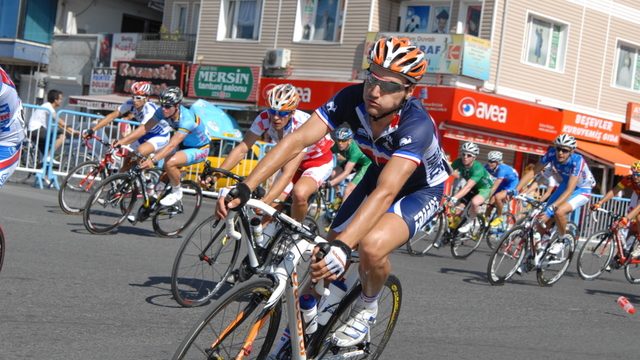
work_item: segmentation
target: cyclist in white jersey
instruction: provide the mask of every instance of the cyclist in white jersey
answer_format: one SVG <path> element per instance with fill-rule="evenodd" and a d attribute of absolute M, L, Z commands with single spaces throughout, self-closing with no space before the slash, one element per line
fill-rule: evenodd
<path fill-rule="evenodd" d="M 425 54 L 406 38 L 380 38 L 371 49 L 369 73 L 364 83 L 346 87 L 313 113 L 310 118 L 302 127 L 285 138 L 271 150 L 246 179 L 229 193 L 230 202 L 226 205 L 224 197 L 218 200 L 217 215 L 225 218 L 229 209 L 241 206 L 248 201 L 252 190 L 310 145 L 321 139 L 344 122 L 352 128 L 356 143 L 372 162 L 362 180 L 343 204 L 332 224 L 326 257 L 319 261 L 313 260 L 311 277 L 316 281 L 336 279 L 344 273 L 352 249 L 357 247 L 360 255 L 359 272 L 362 289 L 359 299 L 354 303 L 349 319 L 334 332 L 332 341 L 338 346 L 352 346 L 364 340 L 376 318 L 378 298 L 391 269 L 389 254 L 404 243 L 423 225 L 433 217 L 441 201 L 445 182 L 451 172 L 440 145 L 435 124 L 418 99 L 411 95 L 426 69 Z"/>
<path fill-rule="evenodd" d="M 308 199 L 331 174 L 333 167 L 333 158 L 331 149 L 333 142 L 330 136 L 326 135 L 286 164 L 262 201 L 269 203 L 278 198 L 282 201 L 292 191 L 292 217 L 300 222 L 305 217 L 308 207 Z M 245 135 L 243 141 L 234 148 L 219 167 L 229 171 L 240 162 L 251 147 L 258 140 L 266 133 L 272 140 L 277 143 L 300 127 L 309 119 L 310 115 L 297 109 L 300 99 L 295 87 L 290 84 L 280 84 L 271 89 L 268 95 L 269 108 L 258 115 Z"/>
<path fill-rule="evenodd" d="M 121 104 L 118 110 L 114 111 L 98 122 L 95 127 L 87 131 L 85 135 L 90 136 L 96 131 L 112 122 L 116 119 L 128 113 L 133 114 L 134 119 L 142 124 L 138 128 L 123 138 L 117 141 L 114 145 L 127 145 L 131 144 L 132 148 L 144 156 L 154 153 L 166 146 L 169 143 L 171 127 L 167 122 L 160 122 L 152 125 L 149 121 L 157 110 L 158 106 L 154 103 L 147 100 L 151 90 L 151 84 L 148 82 L 136 82 L 131 86 L 132 98 Z M 127 171 L 132 165 L 130 158 L 130 154 L 126 158 L 121 171 Z"/>
<path fill-rule="evenodd" d="M 14 172 L 18 165 L 20 156 L 20 152 L 25 134 L 24 122 L 22 116 L 22 103 L 17 93 L 15 85 L 3 68 L 0 65 L 0 187 L 1 189 L 9 176 Z"/>

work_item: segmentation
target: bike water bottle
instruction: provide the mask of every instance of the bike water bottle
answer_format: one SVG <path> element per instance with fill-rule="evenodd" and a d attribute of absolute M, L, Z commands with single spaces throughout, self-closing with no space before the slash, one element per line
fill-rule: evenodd
<path fill-rule="evenodd" d="M 280 357 L 281 353 L 286 347 L 290 345 L 290 332 L 288 327 L 286 328 L 285 328 L 278 342 L 274 348 L 274 350 L 267 357 L 267 359 L 276 359 Z"/>
<path fill-rule="evenodd" d="M 250 220 L 250 226 L 252 233 L 253 238 L 258 246 L 263 247 L 265 242 L 264 240 L 262 224 L 261 223 L 261 219 L 257 217 L 255 217 Z"/>
<path fill-rule="evenodd" d="M 635 314 L 636 311 L 634 305 L 629 302 L 628 298 L 624 297 L 625 296 L 620 296 L 617 300 L 618 305 L 626 312 L 629 314 Z"/>
<path fill-rule="evenodd" d="M 317 303 L 316 298 L 309 294 L 305 294 L 300 297 L 300 304 L 301 312 L 304 323 L 306 326 L 305 334 L 310 334 L 314 333 L 317 329 L 318 324 L 317 321 Z"/>
<path fill-rule="evenodd" d="M 342 299 L 345 295 L 347 290 L 346 284 L 340 280 L 335 280 L 330 284 L 328 289 L 330 293 L 326 296 L 323 296 L 320 301 L 318 307 L 318 316 L 317 323 L 320 325 L 326 325 L 329 320 L 337 308 Z"/>

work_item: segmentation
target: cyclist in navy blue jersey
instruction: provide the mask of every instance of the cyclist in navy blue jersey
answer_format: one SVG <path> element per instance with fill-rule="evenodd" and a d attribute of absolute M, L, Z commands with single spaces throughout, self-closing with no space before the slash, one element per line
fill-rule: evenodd
<path fill-rule="evenodd" d="M 335 332 L 333 341 L 339 346 L 351 346 L 364 340 L 377 314 L 377 299 L 390 272 L 389 254 L 404 243 L 435 214 L 441 200 L 445 180 L 449 177 L 450 169 L 441 148 L 435 124 L 418 99 L 412 97 L 415 86 L 426 70 L 425 54 L 405 38 L 390 37 L 377 40 L 369 55 L 370 67 L 364 83 L 350 86 L 340 91 L 324 105 L 317 109 L 302 127 L 285 138 L 269 152 L 244 182 L 237 185 L 230 193 L 232 201 L 226 204 L 224 198 L 218 201 L 217 216 L 226 216 L 228 210 L 246 203 L 251 191 L 307 146 L 313 144 L 346 121 L 353 132 L 353 139 L 372 162 L 362 180 L 343 204 L 334 220 L 329 237 L 330 248 L 325 258 L 312 264 L 312 277 L 316 280 L 325 279 L 334 280 L 344 272 L 352 249 L 358 248 L 360 255 L 359 272 L 363 290 L 350 315 L 350 319 Z"/>

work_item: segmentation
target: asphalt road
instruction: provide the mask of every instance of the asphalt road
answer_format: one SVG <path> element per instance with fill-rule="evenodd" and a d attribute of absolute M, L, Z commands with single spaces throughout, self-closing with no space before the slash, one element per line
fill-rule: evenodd
<path fill-rule="evenodd" d="M 182 339 L 207 308 L 184 309 L 179 307 L 171 297 L 169 280 L 172 261 L 182 240 L 156 237 L 149 222 L 132 227 L 126 223 L 115 235 L 89 235 L 83 226 L 81 217 L 66 215 L 58 208 L 56 191 L 40 190 L 24 185 L 7 184 L 0 192 L 0 220 L 7 238 L 6 258 L 0 277 L 0 359 L 169 359 Z M 639 315 L 625 314 L 614 301 L 623 294 L 640 307 L 639 287 L 626 282 L 622 271 L 609 273 L 594 282 L 585 282 L 578 277 L 572 263 L 569 273 L 551 288 L 540 288 L 533 273 L 526 274 L 503 286 L 493 287 L 488 284 L 485 273 L 489 254 L 485 244 L 467 260 L 453 260 L 447 248 L 437 251 L 434 256 L 420 258 L 408 256 L 402 248 L 392 256 L 393 271 L 402 279 L 403 303 L 398 325 L 383 357 L 387 359 L 573 359 L 634 358 L 638 352 Z M 214 207 L 210 201 L 204 204 L 199 218 L 203 219 Z"/>

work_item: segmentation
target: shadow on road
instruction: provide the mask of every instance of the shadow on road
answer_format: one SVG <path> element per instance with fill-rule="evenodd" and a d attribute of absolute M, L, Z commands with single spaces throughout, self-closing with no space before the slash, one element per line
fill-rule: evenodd
<path fill-rule="evenodd" d="M 137 227 L 131 226 L 120 226 L 109 232 L 102 234 L 94 234 L 97 235 L 112 235 L 123 234 L 140 236 L 153 237 L 159 237 L 160 235 L 156 234 L 154 231 Z M 69 230 L 74 233 L 86 235 L 93 235 L 83 227 Z M 83 224 L 72 223 L 68 223 L 68 225 L 75 226 L 81 225 Z M 182 236 L 178 236 L 175 238 L 179 238 Z"/>
<path fill-rule="evenodd" d="M 475 271 L 462 269 L 446 268 L 441 268 L 439 273 L 448 274 L 464 274 L 473 275 L 470 277 L 463 277 L 462 281 L 473 284 L 479 285 L 490 286 L 487 280 L 485 272 Z"/>
<path fill-rule="evenodd" d="M 611 291 L 599 289 L 585 289 L 585 293 L 589 295 L 601 295 L 617 297 L 618 296 L 624 296 L 628 298 L 632 303 L 636 303 L 640 302 L 640 296 L 636 294 L 623 292 Z"/>

